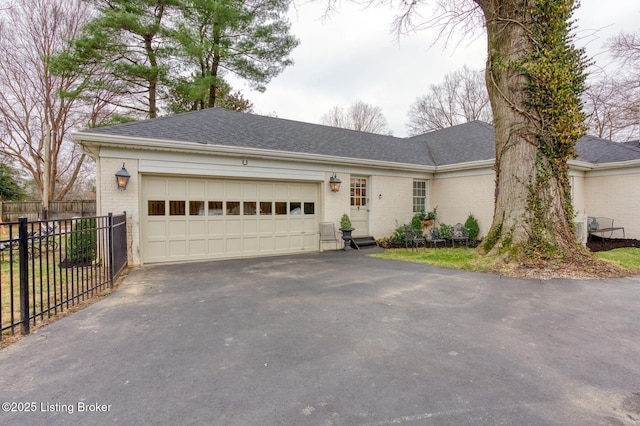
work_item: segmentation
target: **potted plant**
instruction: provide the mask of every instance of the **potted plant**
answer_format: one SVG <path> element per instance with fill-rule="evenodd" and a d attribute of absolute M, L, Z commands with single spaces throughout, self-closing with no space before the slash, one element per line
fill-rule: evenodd
<path fill-rule="evenodd" d="M 354 229 L 351 222 L 349 217 L 347 214 L 343 214 L 340 221 L 340 226 L 339 230 L 341 231 L 343 235 L 342 238 L 346 240 L 347 239 L 351 239 L 351 233 Z"/>
<path fill-rule="evenodd" d="M 423 216 L 422 223 L 424 227 L 432 226 L 437 217 L 437 205 L 434 209 L 426 213 L 425 214 L 423 209 L 421 212 Z"/>

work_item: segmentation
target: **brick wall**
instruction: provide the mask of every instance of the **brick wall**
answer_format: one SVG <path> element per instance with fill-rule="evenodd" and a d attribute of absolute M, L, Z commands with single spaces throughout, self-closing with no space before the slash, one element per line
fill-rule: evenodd
<path fill-rule="evenodd" d="M 126 210 L 128 224 L 129 264 L 140 264 L 140 249 L 139 245 L 140 227 L 139 202 L 138 195 L 140 184 L 140 177 L 138 173 L 138 160 L 106 158 L 104 157 L 99 160 L 97 167 L 97 197 L 98 203 L 97 207 L 99 215 L 105 215 L 109 213 L 119 214 Z M 116 184 L 115 173 L 121 169 L 124 161 L 125 167 L 131 176 L 126 190 L 122 191 L 118 190 Z"/>
<path fill-rule="evenodd" d="M 606 175 L 595 173 L 587 173 L 585 180 L 585 211 L 590 216 L 602 216 L 614 219 L 614 226 L 620 226 L 625 228 L 625 234 L 627 238 L 640 239 L 640 173 L 636 168 L 636 173 L 613 173 Z M 614 237 L 621 236 L 615 233 Z"/>
<path fill-rule="evenodd" d="M 471 212 L 477 220 L 480 228 L 479 238 L 485 236 L 491 226 L 493 219 L 494 205 L 495 173 L 486 173 L 463 176 L 439 177 L 433 181 L 432 186 L 431 208 L 437 206 L 437 222 L 452 225 L 459 223 L 464 223 Z"/>

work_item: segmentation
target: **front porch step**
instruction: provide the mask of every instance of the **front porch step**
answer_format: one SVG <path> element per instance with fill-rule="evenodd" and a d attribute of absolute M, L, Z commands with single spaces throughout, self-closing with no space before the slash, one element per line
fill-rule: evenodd
<path fill-rule="evenodd" d="M 377 243 L 374 238 L 375 237 L 369 236 L 365 237 L 361 237 L 353 238 L 353 240 L 357 245 L 358 247 L 377 246 Z"/>

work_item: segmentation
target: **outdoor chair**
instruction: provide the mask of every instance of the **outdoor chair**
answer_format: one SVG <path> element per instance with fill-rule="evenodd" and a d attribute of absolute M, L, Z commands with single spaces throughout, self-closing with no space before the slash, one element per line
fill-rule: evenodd
<path fill-rule="evenodd" d="M 440 237 L 439 229 L 434 226 L 430 229 L 429 233 L 429 237 L 426 241 L 429 243 L 433 244 L 433 248 L 437 247 L 437 243 L 442 243 L 446 246 L 446 240 Z"/>
<path fill-rule="evenodd" d="M 460 223 L 458 223 L 452 227 L 451 235 L 452 247 L 454 247 L 456 241 L 460 242 L 464 241 L 466 247 L 468 247 L 469 233 L 468 229 Z"/>
<path fill-rule="evenodd" d="M 424 244 L 426 248 L 426 240 L 422 232 L 422 230 L 418 230 L 405 225 L 404 229 L 405 233 L 405 248 L 409 249 L 409 244 L 414 248 L 418 248 L 420 244 Z"/>
<path fill-rule="evenodd" d="M 319 231 L 320 236 L 319 247 L 322 252 L 322 242 L 336 242 L 336 250 L 339 250 L 339 245 L 342 241 L 340 235 L 336 232 L 334 223 L 330 222 L 323 222 L 318 225 L 320 226 Z"/>

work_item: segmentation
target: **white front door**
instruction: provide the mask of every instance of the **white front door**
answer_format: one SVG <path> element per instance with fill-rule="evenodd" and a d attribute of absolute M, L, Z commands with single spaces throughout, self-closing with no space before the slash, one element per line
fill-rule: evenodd
<path fill-rule="evenodd" d="M 351 210 L 350 214 L 353 227 L 355 228 L 352 236 L 359 237 L 369 236 L 369 196 L 368 179 L 365 177 L 352 176 L 350 182 L 350 198 Z"/>

